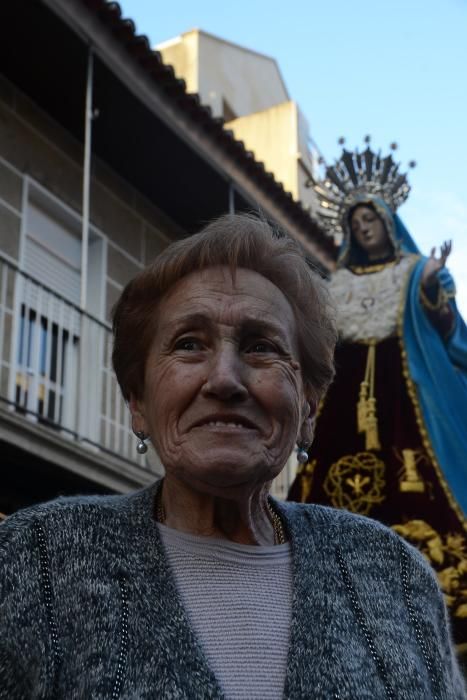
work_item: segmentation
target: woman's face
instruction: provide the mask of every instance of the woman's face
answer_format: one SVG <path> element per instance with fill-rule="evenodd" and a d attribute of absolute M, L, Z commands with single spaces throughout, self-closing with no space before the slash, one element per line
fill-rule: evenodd
<path fill-rule="evenodd" d="M 351 215 L 350 222 L 351 231 L 354 239 L 361 248 L 367 253 L 369 260 L 374 260 L 383 258 L 389 256 L 392 252 L 392 247 L 383 222 L 376 212 L 370 207 L 363 205 L 355 207 Z"/>
<path fill-rule="evenodd" d="M 144 391 L 142 400 L 131 399 L 134 427 L 149 435 L 167 471 L 198 490 L 225 495 L 227 490 L 257 485 L 270 480 L 279 473 L 293 449 L 300 429 L 309 425 L 310 404 L 306 400 L 299 362 L 296 322 L 289 301 L 274 284 L 254 271 L 238 268 L 234 282 L 228 267 L 213 267 L 183 277 L 164 297 L 159 304 L 157 329 L 146 364 Z"/>

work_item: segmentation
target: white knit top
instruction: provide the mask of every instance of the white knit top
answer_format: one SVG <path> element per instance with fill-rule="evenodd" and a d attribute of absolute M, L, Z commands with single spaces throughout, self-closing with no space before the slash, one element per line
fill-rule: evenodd
<path fill-rule="evenodd" d="M 228 700 L 278 700 L 283 697 L 291 618 L 292 588 L 292 561 L 290 544 L 271 546 L 242 545 L 225 540 L 189 535 L 159 524 L 159 530 L 183 605 L 208 662 Z"/>

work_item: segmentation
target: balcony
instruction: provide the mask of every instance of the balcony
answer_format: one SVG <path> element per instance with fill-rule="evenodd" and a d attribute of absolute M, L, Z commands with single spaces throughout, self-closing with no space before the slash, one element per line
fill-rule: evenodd
<path fill-rule="evenodd" d="M 52 290 L 20 271 L 14 264 L 0 256 L 0 439 L 12 443 L 112 490 L 123 491 L 150 483 L 162 470 L 153 450 L 143 457 L 136 453 L 136 440 L 131 431 L 130 414 L 120 392 L 111 367 L 112 337 L 110 326 L 81 310 Z"/>

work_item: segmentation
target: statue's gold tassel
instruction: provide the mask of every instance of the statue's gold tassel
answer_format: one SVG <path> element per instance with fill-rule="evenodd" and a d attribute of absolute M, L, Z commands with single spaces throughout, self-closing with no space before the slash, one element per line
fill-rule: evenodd
<path fill-rule="evenodd" d="M 367 405 L 368 391 L 368 382 L 364 380 L 360 385 L 360 391 L 359 398 L 357 406 L 357 429 L 358 433 L 362 433 L 366 430 L 367 414 L 368 409 Z"/>
<path fill-rule="evenodd" d="M 359 434 L 365 432 L 365 448 L 368 450 L 378 450 L 381 448 L 379 438 L 376 408 L 376 400 L 374 394 L 375 366 L 376 350 L 376 342 L 371 340 L 368 349 L 367 361 L 364 380 L 360 386 L 359 400 L 357 406 L 357 426 Z"/>
<path fill-rule="evenodd" d="M 365 446 L 367 450 L 377 450 L 381 449 L 379 438 L 378 427 L 376 412 L 376 401 L 374 397 L 368 398 L 368 407 L 367 422 L 365 440 Z"/>

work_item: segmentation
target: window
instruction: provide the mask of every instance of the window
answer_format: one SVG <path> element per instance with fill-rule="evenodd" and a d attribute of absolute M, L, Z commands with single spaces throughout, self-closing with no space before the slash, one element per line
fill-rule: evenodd
<path fill-rule="evenodd" d="M 25 224 L 23 254 L 23 268 L 29 278 L 20 277 L 18 282 L 16 319 L 17 325 L 16 363 L 14 399 L 18 409 L 50 423 L 71 429 L 75 427 L 77 414 L 80 340 L 82 333 L 82 315 L 79 310 L 81 287 L 81 218 L 35 185 L 30 185 Z M 91 230 L 89 245 L 89 260 L 88 281 L 90 313 L 100 316 L 103 305 L 103 240 Z"/>
<path fill-rule="evenodd" d="M 76 222 L 71 222 L 74 226 L 65 227 L 64 223 L 52 215 L 33 201 L 28 204 L 24 262 L 24 270 L 40 283 L 51 288 L 59 294 L 78 306 L 80 302 L 81 264 L 81 247 L 80 232 Z"/>

